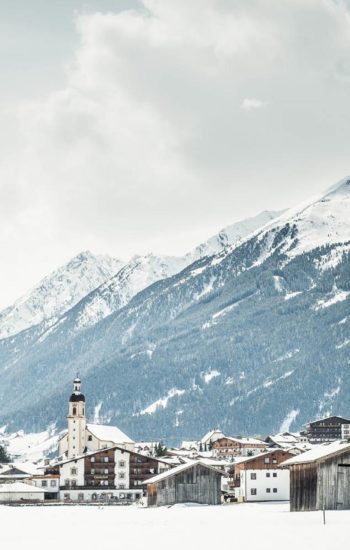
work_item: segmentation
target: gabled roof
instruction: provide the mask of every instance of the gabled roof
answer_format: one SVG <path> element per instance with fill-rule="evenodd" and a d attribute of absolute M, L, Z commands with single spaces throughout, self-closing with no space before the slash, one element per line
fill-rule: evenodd
<path fill-rule="evenodd" d="M 218 435 L 218 437 L 225 437 L 222 431 L 217 429 L 216 429 L 209 431 L 200 441 L 200 443 L 205 444 L 209 441 L 211 440 L 214 435 Z"/>
<path fill-rule="evenodd" d="M 87 424 L 86 427 L 89 432 L 93 435 L 99 439 L 103 441 L 108 441 L 116 444 L 129 443 L 134 443 L 134 441 L 130 439 L 127 435 L 118 428 L 114 426 L 105 425 L 99 424 Z"/>
<path fill-rule="evenodd" d="M 289 459 L 282 463 L 283 466 L 290 466 L 296 464 L 300 464 L 316 462 L 321 461 L 329 457 L 334 455 L 341 454 L 344 452 L 350 452 L 350 442 L 342 440 L 338 440 L 330 443 L 325 443 L 320 445 L 316 445 L 310 450 L 298 455 L 298 456 Z"/>
<path fill-rule="evenodd" d="M 281 452 L 287 453 L 287 452 L 291 454 L 293 453 L 293 449 L 286 449 L 276 448 L 278 449 L 274 449 L 254 455 L 246 457 L 236 457 L 233 463 L 233 465 L 238 464 L 249 462 L 258 459 L 262 457 L 267 457 L 275 454 Z"/>
<path fill-rule="evenodd" d="M 206 468 L 215 472 L 220 475 L 226 476 L 226 474 L 214 467 L 207 465 L 203 461 L 199 460 L 200 461 L 189 461 L 185 463 L 166 471 L 151 478 L 146 480 L 146 484 L 155 483 L 176 475 L 188 469 L 189 469 L 195 465 L 200 465 Z"/>
<path fill-rule="evenodd" d="M 39 488 L 33 485 L 21 482 L 16 482 L 12 483 L 8 483 L 0 485 L 0 493 L 43 493 L 46 491 L 42 488 Z"/>
<path fill-rule="evenodd" d="M 136 455 L 141 457 L 163 463 L 168 464 L 168 462 L 162 457 L 156 457 L 144 455 L 140 453 L 126 449 L 117 445 L 112 446 L 108 447 L 91 451 L 73 458 L 62 460 L 57 460 L 44 467 L 44 470 L 48 470 L 56 467 L 62 465 L 84 459 L 87 457 L 90 457 L 100 453 L 103 453 L 107 451 L 115 450 L 119 450 L 125 453 Z"/>

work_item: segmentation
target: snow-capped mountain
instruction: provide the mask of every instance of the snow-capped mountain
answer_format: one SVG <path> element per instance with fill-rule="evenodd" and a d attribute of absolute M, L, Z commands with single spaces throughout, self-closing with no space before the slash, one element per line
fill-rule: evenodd
<path fill-rule="evenodd" d="M 201 258 L 170 277 L 164 278 L 145 288 L 104 318 L 79 330 L 75 329 L 85 298 L 62 317 L 56 330 L 38 339 L 34 330 L 0 342 L 0 403 L 1 407 L 0 424 L 15 430 L 41 431 L 55 421 L 62 428 L 71 378 L 78 368 L 83 377 L 88 409 L 92 415 L 96 405 L 104 422 L 116 423 L 134 438 L 171 438 L 175 442 L 184 437 L 194 438 L 214 425 L 229 433 L 261 434 L 278 431 L 281 426 L 296 430 L 313 417 L 331 412 L 350 416 L 350 381 L 348 376 L 350 339 L 350 180 L 346 179 L 319 197 L 285 213 L 213 255 Z"/>
<path fill-rule="evenodd" d="M 89 250 L 81 253 L 64 265 L 45 278 L 24 296 L 0 313 L 0 338 L 6 338 L 32 326 L 50 320 L 51 323 L 71 308 L 92 290 L 104 282 L 117 272 L 123 265 L 121 261 L 106 255 L 93 255 Z"/>
<path fill-rule="evenodd" d="M 226 247 L 238 243 L 258 229 L 262 229 L 265 225 L 281 215 L 285 211 L 264 211 L 256 216 L 245 219 L 222 229 L 219 233 L 198 246 L 192 251 L 187 254 L 185 258 L 188 259 L 188 265 L 193 262 L 206 256 L 210 256 L 219 252 Z"/>
<path fill-rule="evenodd" d="M 257 215 L 229 226 L 182 257 L 158 256 L 151 254 L 143 256 L 135 256 L 127 263 L 112 277 L 98 288 L 94 289 L 91 293 L 82 300 L 74 310 L 74 326 L 76 331 L 89 327 L 126 305 L 136 294 L 158 281 L 172 276 L 181 271 L 193 262 L 206 256 L 210 256 L 241 240 L 251 233 L 277 217 L 282 212 L 273 212 L 265 211 Z"/>

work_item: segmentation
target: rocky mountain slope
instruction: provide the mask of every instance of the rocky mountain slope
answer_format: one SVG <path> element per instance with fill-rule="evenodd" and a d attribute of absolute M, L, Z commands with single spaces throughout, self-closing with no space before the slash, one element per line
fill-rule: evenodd
<path fill-rule="evenodd" d="M 94 255 L 88 251 L 84 251 L 46 277 L 34 288 L 18 300 L 11 306 L 0 312 L 0 339 L 12 336 L 32 326 L 51 320 L 51 323 L 72 307 L 91 291 L 115 274 L 123 265 L 121 261 L 106 255 Z"/>
<path fill-rule="evenodd" d="M 63 425 L 70 379 L 78 369 L 83 379 L 91 417 L 97 405 L 103 421 L 116 423 L 135 438 L 161 437 L 177 441 L 183 437 L 197 437 L 199 433 L 215 425 L 233 434 L 246 433 L 255 434 L 276 431 L 282 426 L 297 429 L 310 418 L 333 411 L 349 416 L 350 406 L 347 398 L 350 388 L 347 375 L 350 339 L 350 181 L 345 180 L 322 196 L 286 213 L 232 245 L 211 256 L 199 259 L 179 273 L 159 281 L 139 292 L 123 307 L 93 325 L 75 331 L 79 303 L 60 319 L 54 330 L 39 337 L 32 328 L 0 343 L 2 386 L 0 390 L 1 423 L 38 431 L 54 422 Z"/>

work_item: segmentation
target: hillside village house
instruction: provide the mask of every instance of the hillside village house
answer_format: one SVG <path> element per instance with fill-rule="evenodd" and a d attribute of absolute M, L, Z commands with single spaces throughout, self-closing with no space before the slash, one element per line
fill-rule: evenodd
<path fill-rule="evenodd" d="M 212 443 L 212 449 L 214 456 L 218 457 L 226 458 L 236 456 L 249 456 L 254 455 L 260 453 L 267 448 L 267 444 L 260 440 L 252 438 L 243 438 L 225 437 L 227 436 L 219 438 Z"/>
<path fill-rule="evenodd" d="M 343 439 L 346 433 L 350 433 L 350 420 L 339 416 L 330 416 L 308 423 L 307 425 L 307 429 L 305 434 L 311 443 L 321 443 Z"/>
<path fill-rule="evenodd" d="M 228 483 L 234 491 L 235 497 L 240 501 L 252 502 L 253 501 L 274 501 L 289 500 L 289 472 L 279 468 L 281 463 L 294 456 L 292 452 L 280 449 L 277 449 L 254 456 L 238 459 L 232 467 L 232 481 Z"/>
<path fill-rule="evenodd" d="M 312 449 L 298 456 L 292 457 L 281 465 L 285 468 L 289 468 L 290 474 L 290 511 L 297 511 L 322 510 L 324 506 L 326 510 L 341 510 L 350 509 L 350 443 L 346 441 L 336 441 L 316 446 Z"/>

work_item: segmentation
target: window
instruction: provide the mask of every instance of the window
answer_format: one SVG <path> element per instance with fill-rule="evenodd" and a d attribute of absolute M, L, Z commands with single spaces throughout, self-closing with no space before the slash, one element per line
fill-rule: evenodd
<path fill-rule="evenodd" d="M 95 462 L 95 458 L 93 455 L 91 458 L 91 462 Z"/>
<path fill-rule="evenodd" d="M 266 474 L 267 479 L 268 478 L 270 477 L 270 473 L 268 471 Z"/>
<path fill-rule="evenodd" d="M 47 487 L 47 480 L 42 480 L 42 484 L 41 482 L 42 486 L 43 487 Z"/>
<path fill-rule="evenodd" d="M 56 480 L 54 479 L 53 478 L 50 482 L 50 486 L 52 487 L 56 487 L 57 483 L 56 485 Z"/>
<path fill-rule="evenodd" d="M 77 410 L 76 407 L 73 407 L 73 415 L 76 415 L 77 414 Z"/>
<path fill-rule="evenodd" d="M 277 464 L 277 459 L 275 458 L 273 458 L 272 461 L 274 464 Z"/>
<path fill-rule="evenodd" d="M 83 493 L 79 493 L 78 498 L 79 501 L 83 501 L 84 499 L 84 494 Z"/>
<path fill-rule="evenodd" d="M 107 468 L 105 469 L 103 469 L 103 473 L 106 474 L 110 473 L 109 472 Z"/>
<path fill-rule="evenodd" d="M 88 437 L 88 441 L 92 441 L 92 435 L 89 435 Z"/>
<path fill-rule="evenodd" d="M 91 470 L 91 474 L 94 475 L 95 474 L 95 470 L 93 467 Z"/>
<path fill-rule="evenodd" d="M 273 493 L 277 493 L 277 488 L 273 488 Z"/>
<path fill-rule="evenodd" d="M 64 485 L 66 486 L 70 486 L 70 480 L 68 479 L 66 479 Z"/>
<path fill-rule="evenodd" d="M 107 463 L 108 463 L 109 459 L 108 456 L 106 457 L 104 457 L 104 462 Z"/>
<path fill-rule="evenodd" d="M 76 487 L 77 483 L 77 481 L 76 480 L 72 480 L 71 483 L 72 487 Z"/>
<path fill-rule="evenodd" d="M 77 475 L 77 469 L 76 467 L 72 467 L 71 470 L 71 475 Z"/>
<path fill-rule="evenodd" d="M 270 462 L 270 458 L 269 457 L 265 457 L 264 462 L 265 464 L 269 464 Z"/>
<path fill-rule="evenodd" d="M 256 488 L 252 488 L 250 492 L 250 493 L 252 496 L 256 496 L 257 494 L 257 490 Z"/>
<path fill-rule="evenodd" d="M 266 493 L 271 493 L 271 489 L 270 488 L 266 488 Z"/>
<path fill-rule="evenodd" d="M 124 468 L 125 466 L 125 461 L 119 461 L 119 467 Z"/>
<path fill-rule="evenodd" d="M 274 472 L 273 474 L 273 478 L 274 476 L 276 479 L 277 475 L 277 472 Z"/>
<path fill-rule="evenodd" d="M 252 480 L 256 480 L 257 478 L 257 477 L 256 473 L 251 473 L 250 475 L 250 479 Z"/>
<path fill-rule="evenodd" d="M 124 472 L 120 472 L 119 475 L 119 479 L 125 479 L 125 473 Z"/>
<path fill-rule="evenodd" d="M 70 498 L 70 494 L 68 493 L 64 493 L 64 500 L 69 500 Z"/>

